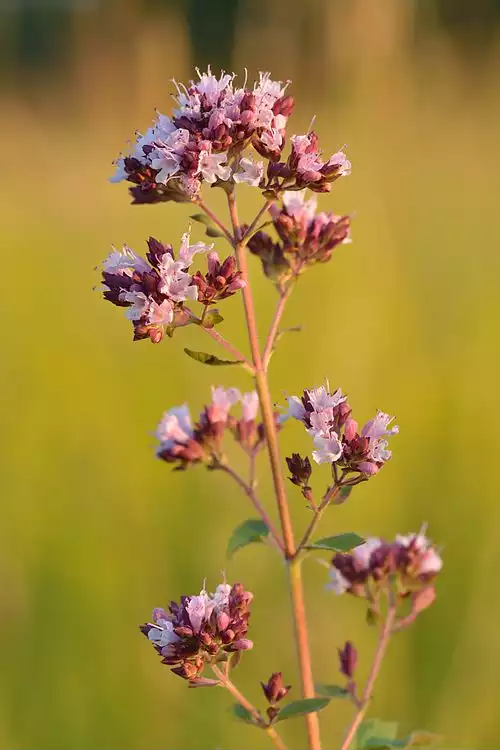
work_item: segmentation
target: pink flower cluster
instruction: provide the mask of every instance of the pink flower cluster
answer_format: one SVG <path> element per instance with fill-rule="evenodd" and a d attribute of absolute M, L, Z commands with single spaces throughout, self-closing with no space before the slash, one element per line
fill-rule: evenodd
<path fill-rule="evenodd" d="M 342 150 L 325 161 L 320 154 L 316 133 L 292 136 L 291 156 L 285 161 L 280 160 L 285 145 L 287 120 L 293 110 L 294 99 L 286 94 L 288 84 L 272 80 L 269 73 L 259 73 L 259 79 L 251 86 L 236 87 L 234 74 L 221 73 L 217 78 L 208 67 L 207 73 L 198 71 L 198 79 L 187 86 L 177 84 L 176 106 L 171 117 L 158 113 L 155 121 L 144 135 L 138 134 L 130 154 L 117 159 L 113 182 L 126 180 L 136 185 L 131 190 L 135 202 L 140 203 L 167 200 L 193 200 L 199 193 L 202 183 L 211 185 L 231 181 L 270 190 L 281 186 L 280 179 L 286 179 L 288 184 L 320 191 L 328 190 L 331 182 L 339 176 L 349 174 L 350 166 Z M 264 163 L 242 155 L 245 148 L 250 145 L 269 162 L 266 182 Z"/>
<path fill-rule="evenodd" d="M 230 429 L 235 439 L 248 451 L 257 451 L 263 442 L 263 427 L 256 422 L 259 403 L 256 391 L 241 394 L 236 388 L 211 387 L 212 402 L 204 408 L 197 422 L 193 427 L 188 406 L 174 407 L 165 413 L 157 429 L 156 435 L 160 443 L 156 456 L 170 463 L 177 463 L 179 468 L 185 468 L 190 464 L 204 462 L 213 468 L 218 462 L 221 452 L 221 441 L 226 429 Z M 229 413 L 237 403 L 241 403 L 242 411 L 241 417 L 237 419 Z"/>
<path fill-rule="evenodd" d="M 350 417 L 352 410 L 340 389 L 331 394 L 324 385 L 314 389 L 306 390 L 301 398 L 294 396 L 288 398 L 289 411 L 281 419 L 292 417 L 302 422 L 314 440 L 315 449 L 311 455 L 318 464 L 326 463 L 335 464 L 346 473 L 355 472 L 366 477 L 376 474 L 391 456 L 386 437 L 400 432 L 398 426 L 388 427 L 394 418 L 380 411 L 359 432 L 358 423 Z"/>
<path fill-rule="evenodd" d="M 378 538 L 369 538 L 349 553 L 338 553 L 334 556 L 330 573 L 331 581 L 330 587 L 338 594 L 346 592 L 372 600 L 375 589 L 385 587 L 397 578 L 399 595 L 405 597 L 418 590 L 429 585 L 442 568 L 442 560 L 436 549 L 422 531 L 417 534 L 413 533 L 405 536 L 397 535 L 394 542 L 388 543 Z"/>
<path fill-rule="evenodd" d="M 165 664 L 172 667 L 171 671 L 194 684 L 211 684 L 201 677 L 206 665 L 226 660 L 231 653 L 248 650 L 253 647 L 252 641 L 247 638 L 250 604 L 253 598 L 253 594 L 245 590 L 241 583 L 231 585 L 224 583 L 218 586 L 214 594 L 209 594 L 203 589 L 198 596 L 182 596 L 179 604 L 171 601 L 168 614 L 164 609 L 158 608 L 153 611 L 153 621 L 141 626 L 141 630 L 153 645 Z"/>
<path fill-rule="evenodd" d="M 205 305 L 232 295 L 245 284 L 240 273 L 235 270 L 236 264 L 232 255 L 221 264 L 216 253 L 210 252 L 208 258 L 208 273 L 205 278 L 199 271 L 193 276 L 188 271 L 196 254 L 210 251 L 214 246 L 199 242 L 190 245 L 190 236 L 187 232 L 183 235 L 177 259 L 171 245 L 165 245 L 154 238 L 149 237 L 147 260 L 137 255 L 127 245 L 120 251 L 115 249 L 103 263 L 104 298 L 118 306 L 127 308 L 126 315 L 133 322 L 135 340 L 148 338 L 154 343 L 161 341 L 167 328 L 188 324 L 191 318 L 190 310 L 184 306 L 186 302 L 199 300 Z M 214 268 L 218 269 L 218 276 L 213 280 Z M 216 287 L 209 296 L 206 288 Z"/>
<path fill-rule="evenodd" d="M 252 253 L 260 257 L 266 275 L 279 278 L 283 281 L 290 276 L 299 276 L 307 267 L 319 262 L 326 262 L 331 258 L 333 251 L 338 245 L 350 242 L 350 220 L 348 216 L 339 216 L 332 213 L 320 212 L 316 214 L 317 204 L 316 195 L 306 200 L 306 189 L 299 191 L 285 191 L 282 196 L 282 206 L 272 205 L 269 210 L 280 241 L 275 242 L 268 233 L 260 231 L 253 235 L 247 244 Z"/>

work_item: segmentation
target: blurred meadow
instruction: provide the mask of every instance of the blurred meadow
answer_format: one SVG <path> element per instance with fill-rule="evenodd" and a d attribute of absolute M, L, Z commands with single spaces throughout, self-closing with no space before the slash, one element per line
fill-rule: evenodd
<path fill-rule="evenodd" d="M 210 383 L 249 387 L 245 372 L 205 368 L 183 356 L 183 346 L 217 352 L 198 330 L 184 329 L 158 346 L 134 342 L 122 313 L 100 299 L 96 268 L 113 244 L 129 243 L 140 254 L 149 234 L 177 245 L 189 222 L 189 205 L 130 206 L 125 185 L 109 185 L 113 160 L 137 128 L 146 129 L 156 108 L 170 110 L 171 77 L 188 80 L 195 65 L 271 71 L 275 78 L 292 78 L 297 104 L 290 132 L 305 131 L 313 114 L 326 153 L 346 143 L 354 172 L 320 199 L 321 209 L 355 213 L 352 244 L 338 249 L 330 263 L 305 274 L 291 300 L 284 322 L 305 329 L 282 339 L 270 372 L 275 401 L 329 379 L 346 390 L 361 421 L 380 408 L 396 415 L 402 431 L 393 441 L 394 461 L 323 521 L 322 536 L 346 530 L 389 536 L 429 523 L 430 536 L 442 544 L 445 561 L 437 603 L 414 627 L 394 640 L 370 711 L 376 717 L 401 720 L 401 730 L 426 729 L 443 735 L 445 748 L 496 748 L 500 741 L 498 669 L 500 600 L 495 571 L 500 564 L 499 448 L 500 282 L 500 45 L 498 2 L 454 3 L 410 0 L 289 0 L 140 2 L 131 0 L 35 4 L 1 0 L 0 5 L 0 124 L 3 141 L 0 222 L 2 256 L 3 354 L 0 374 L 2 415 L 0 561 L 0 748 L 262 748 L 268 738 L 229 716 L 230 698 L 221 690 L 193 690 L 163 667 L 137 629 L 154 607 L 219 582 L 222 570 L 255 593 L 250 634 L 256 644 L 236 672 L 239 686 L 260 702 L 258 681 L 281 669 L 299 697 L 285 575 L 272 549 L 252 546 L 228 562 L 224 554 L 233 526 L 254 513 L 227 478 L 196 469 L 181 475 L 155 459 L 153 432 L 163 410 L 188 400 L 195 414 L 206 401 Z M 337 682 L 336 647 L 349 638 L 359 646 L 362 672 L 367 669 L 377 634 L 365 625 L 363 603 L 325 591 L 326 571 L 312 559 L 305 564 L 308 613 L 316 678 Z M 321 715 L 325 747 L 337 747 L 351 709 L 339 701 Z M 274 290 L 251 260 L 262 333 L 274 307 Z M 239 297 L 223 303 L 223 333 L 245 347 Z M 298 424 L 282 432 L 282 455 L 311 448 Z M 301 495 L 290 485 L 290 501 L 298 529 L 309 520 Z M 291 747 L 305 747 L 301 721 L 282 725 Z M 258 203 L 253 191 L 243 189 L 240 213 L 249 217 Z M 263 497 L 273 507 L 264 456 L 259 466 Z M 327 482 L 326 468 L 315 471 L 318 492 Z M 224 211 L 220 196 L 207 194 L 207 201 Z"/>

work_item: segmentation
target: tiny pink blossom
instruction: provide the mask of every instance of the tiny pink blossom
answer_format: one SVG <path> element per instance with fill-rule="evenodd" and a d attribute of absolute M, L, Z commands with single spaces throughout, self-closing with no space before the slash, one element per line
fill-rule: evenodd
<path fill-rule="evenodd" d="M 314 410 L 318 412 L 322 411 L 326 409 L 336 407 L 347 399 L 343 396 L 340 388 L 336 390 L 333 394 L 330 394 L 325 386 L 320 386 L 320 387 L 306 391 L 310 402 Z"/>
<path fill-rule="evenodd" d="M 211 422 L 226 421 L 230 408 L 236 403 L 241 400 L 241 394 L 239 390 L 234 388 L 225 389 L 222 387 L 212 387 L 211 389 L 212 397 L 212 407 Z"/>
<path fill-rule="evenodd" d="M 362 544 L 354 548 L 351 553 L 353 560 L 358 571 L 363 571 L 369 569 L 372 553 L 379 549 L 383 542 L 378 538 L 374 537 L 370 537 Z"/>
<path fill-rule="evenodd" d="M 251 392 L 244 393 L 242 397 L 243 419 L 245 421 L 253 421 L 256 419 L 257 413 L 259 406 L 259 400 L 257 392 L 255 390 Z"/>
<path fill-rule="evenodd" d="M 192 276 L 184 271 L 185 265 L 185 261 L 175 261 L 170 253 L 165 253 L 162 257 L 160 262 L 159 269 L 161 280 L 159 291 L 167 296 L 174 301 L 179 302 L 189 299 L 196 300 L 198 296 L 198 287 L 192 283 Z"/>
<path fill-rule="evenodd" d="M 349 589 L 351 585 L 349 581 L 343 576 L 341 572 L 334 567 L 332 567 L 329 572 L 330 582 L 327 586 L 327 588 L 333 590 L 335 594 L 340 595 L 344 593 Z"/>
<path fill-rule="evenodd" d="M 285 191 L 282 198 L 287 214 L 295 219 L 299 223 L 304 223 L 307 227 L 314 217 L 317 209 L 317 199 L 314 195 L 306 201 L 306 189 L 299 191 Z"/>
<path fill-rule="evenodd" d="M 248 158 L 242 158 L 239 163 L 239 171 L 234 174 L 233 178 L 236 183 L 246 183 L 250 186 L 258 187 L 264 176 L 264 165 L 262 161 L 255 162 Z"/>
<path fill-rule="evenodd" d="M 354 439 L 358 431 L 358 422 L 350 417 L 346 422 L 344 428 L 344 433 L 346 440 L 350 442 L 350 441 Z"/>
<path fill-rule="evenodd" d="M 198 253 L 208 252 L 214 247 L 213 243 L 209 245 L 202 242 L 198 242 L 191 245 L 190 242 L 190 233 L 188 232 L 182 235 L 181 244 L 178 255 L 179 259 L 183 264 L 183 268 L 187 268 L 192 264 L 194 256 Z"/>
<path fill-rule="evenodd" d="M 343 450 L 342 445 L 336 433 L 332 431 L 329 438 L 317 437 L 313 440 L 317 450 L 313 451 L 312 455 L 314 459 L 318 464 L 327 463 L 332 463 L 336 461 L 341 457 Z"/>
<path fill-rule="evenodd" d="M 103 262 L 103 268 L 105 272 L 112 274 L 125 275 L 132 276 L 135 270 L 141 273 L 151 270 L 148 263 L 134 252 L 129 246 L 123 244 L 122 251 L 114 249 Z"/>
<path fill-rule="evenodd" d="M 189 410 L 188 406 L 185 404 L 179 407 L 175 407 L 164 413 L 156 432 L 156 436 L 163 446 L 172 441 L 184 444 L 193 437 L 193 432 Z"/>
<path fill-rule="evenodd" d="M 389 424 L 395 419 L 382 411 L 378 411 L 376 415 L 373 419 L 366 423 L 362 430 L 362 436 L 372 438 L 376 438 L 399 433 L 399 426 L 396 425 L 388 430 Z"/>
<path fill-rule="evenodd" d="M 213 154 L 206 150 L 202 150 L 200 153 L 198 165 L 198 170 L 208 184 L 214 184 L 218 178 L 225 181 L 231 178 L 231 169 L 228 165 L 224 165 L 227 160 L 227 153 L 221 153 Z"/>

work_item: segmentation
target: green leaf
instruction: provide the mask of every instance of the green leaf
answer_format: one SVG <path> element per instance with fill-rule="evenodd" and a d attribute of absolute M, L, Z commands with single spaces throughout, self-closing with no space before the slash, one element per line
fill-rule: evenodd
<path fill-rule="evenodd" d="M 225 235 L 218 229 L 213 222 L 207 215 L 203 214 L 193 214 L 190 218 L 195 221 L 202 224 L 206 227 L 206 235 L 210 237 L 221 237 Z"/>
<path fill-rule="evenodd" d="M 321 539 L 311 544 L 309 548 L 316 549 L 322 549 L 340 552 L 347 552 L 364 542 L 364 538 L 353 532 L 351 532 Z"/>
<path fill-rule="evenodd" d="M 316 712 L 324 708 L 329 704 L 330 700 L 329 698 L 320 697 L 316 698 L 305 699 L 292 702 L 288 704 L 281 710 L 276 719 L 276 722 L 278 722 L 305 715 L 314 712 Z"/>
<path fill-rule="evenodd" d="M 224 236 L 223 232 L 222 232 L 213 225 L 211 226 L 207 226 L 205 234 L 209 237 L 213 238 L 224 237 Z"/>
<path fill-rule="evenodd" d="M 346 486 L 341 488 L 338 496 L 334 502 L 335 505 L 339 505 L 345 502 L 349 497 L 353 489 L 353 486 Z"/>
<path fill-rule="evenodd" d="M 212 220 L 206 215 L 201 213 L 199 214 L 195 214 L 190 216 L 191 219 L 206 226 L 210 226 L 213 224 Z"/>
<path fill-rule="evenodd" d="M 357 750 L 382 750 L 386 748 L 399 747 L 404 747 L 404 743 L 398 745 L 396 739 L 398 727 L 398 722 L 392 722 L 382 721 L 378 719 L 372 719 L 362 722 L 356 734 L 355 741 L 355 746 Z"/>
<path fill-rule="evenodd" d="M 324 697 L 333 698 L 348 698 L 349 694 L 347 690 L 343 687 L 335 684 L 330 684 L 316 683 L 315 688 L 316 693 L 320 696 Z"/>
<path fill-rule="evenodd" d="M 229 540 L 227 550 L 227 557 L 231 557 L 236 551 L 248 545 L 248 544 L 261 542 L 269 533 L 269 529 L 263 521 L 258 519 L 248 519 L 238 526 L 233 532 Z"/>
<path fill-rule="evenodd" d="M 215 308 L 206 312 L 200 325 L 205 328 L 213 328 L 224 320 L 223 316 Z"/>
<path fill-rule="evenodd" d="M 239 360 L 224 360 L 220 359 L 214 355 L 205 352 L 195 351 L 188 348 L 184 348 L 184 352 L 190 357 L 195 360 L 203 364 L 212 366 L 233 365 L 238 365 L 243 363 Z"/>
<path fill-rule="evenodd" d="M 258 723 L 253 716 L 250 711 L 240 704 L 234 704 L 231 708 L 233 715 L 238 719 L 244 722 L 255 726 L 259 726 Z"/>

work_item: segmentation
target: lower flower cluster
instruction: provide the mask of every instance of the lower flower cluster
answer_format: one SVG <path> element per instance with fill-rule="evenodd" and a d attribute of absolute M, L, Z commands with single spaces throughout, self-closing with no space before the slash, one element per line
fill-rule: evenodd
<path fill-rule="evenodd" d="M 235 388 L 212 387 L 211 391 L 212 399 L 202 412 L 197 422 L 193 427 L 188 406 L 184 405 L 170 409 L 164 415 L 157 429 L 157 437 L 160 442 L 157 452 L 158 457 L 170 463 L 177 463 L 178 468 L 185 468 L 190 464 L 202 462 L 212 466 L 221 458 L 222 440 L 226 429 L 230 430 L 238 443 L 249 452 L 258 450 L 264 439 L 263 425 L 256 421 L 259 402 L 255 391 L 242 394 Z M 236 418 L 229 411 L 240 402 L 242 409 L 241 418 Z"/>
<path fill-rule="evenodd" d="M 330 573 L 331 582 L 328 586 L 337 594 L 349 593 L 367 599 L 371 605 L 371 613 L 377 614 L 380 595 L 383 591 L 396 603 L 410 597 L 413 611 L 400 623 L 409 624 L 423 610 L 432 604 L 436 596 L 433 582 L 443 566 L 442 560 L 436 548 L 422 531 L 405 535 L 397 535 L 393 542 L 387 542 L 379 538 L 369 538 L 363 543 L 348 553 L 337 553 L 333 558 Z"/>
<path fill-rule="evenodd" d="M 249 619 L 250 615 L 249 606 L 253 598 L 253 594 L 245 590 L 242 584 L 237 583 L 232 586 L 226 583 L 218 585 L 214 594 L 210 594 L 204 589 L 197 596 L 182 596 L 179 604 L 171 601 L 168 611 L 158 608 L 153 611 L 152 622 L 144 624 L 140 629 L 153 645 L 165 664 L 171 667 L 171 671 L 194 684 L 212 684 L 202 677 L 205 666 L 227 660 L 232 653 L 252 649 L 253 643 L 247 637 Z"/>

